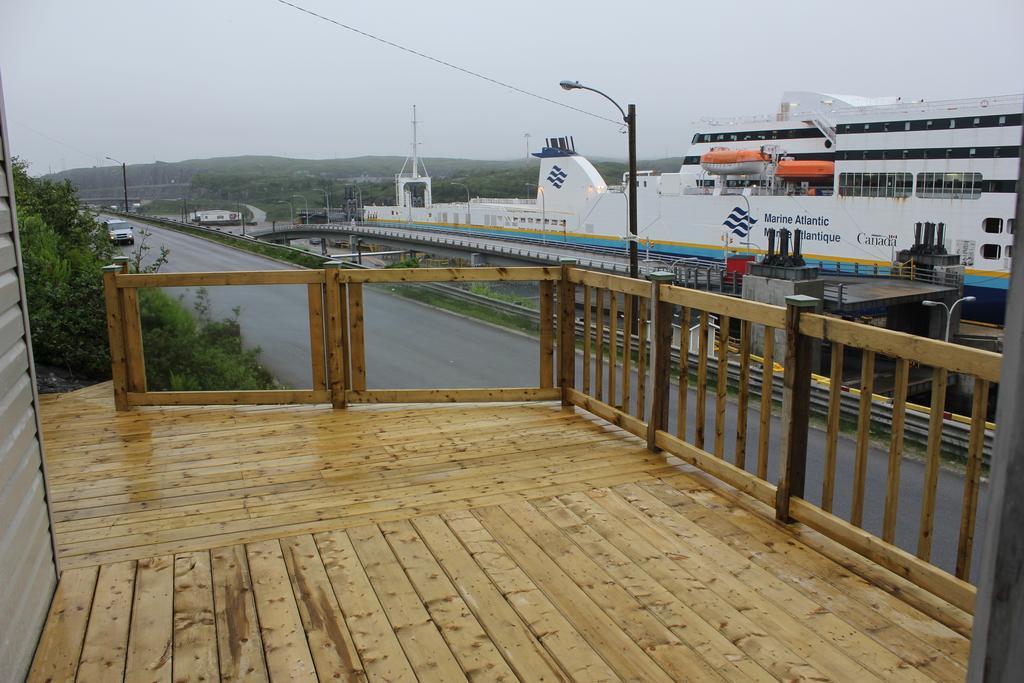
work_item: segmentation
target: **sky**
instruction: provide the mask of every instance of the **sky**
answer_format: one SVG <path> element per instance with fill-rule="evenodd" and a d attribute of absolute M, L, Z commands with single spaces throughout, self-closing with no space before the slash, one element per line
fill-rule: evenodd
<path fill-rule="evenodd" d="M 785 89 L 937 100 L 1024 92 L 1024 3 L 1019 0 L 861 0 L 805 2 L 801 0 L 629 1 L 521 0 L 512 4 L 462 0 L 372 2 L 344 0 L 289 0 L 306 9 L 506 84 L 597 115 L 593 117 L 489 82 L 383 44 L 273 0 L 89 0 L 0 0 L 0 68 L 13 153 L 31 162 L 33 174 L 109 163 L 106 156 L 133 163 L 251 154 L 312 158 L 408 154 L 413 104 L 419 108 L 421 155 L 509 160 L 539 147 L 544 137 L 573 135 L 579 152 L 592 156 L 625 158 L 626 138 L 621 129 L 617 109 L 594 93 L 560 90 L 560 79 L 578 80 L 608 93 L 622 105 L 636 103 L 639 157 L 683 156 L 702 116 L 775 113 Z"/>

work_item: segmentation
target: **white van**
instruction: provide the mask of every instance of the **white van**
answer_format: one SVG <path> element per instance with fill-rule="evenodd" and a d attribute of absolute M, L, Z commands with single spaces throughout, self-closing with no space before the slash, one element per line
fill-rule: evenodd
<path fill-rule="evenodd" d="M 110 241 L 115 244 L 121 244 L 134 245 L 134 236 L 132 228 L 126 221 L 118 219 L 112 219 L 105 222 Z"/>

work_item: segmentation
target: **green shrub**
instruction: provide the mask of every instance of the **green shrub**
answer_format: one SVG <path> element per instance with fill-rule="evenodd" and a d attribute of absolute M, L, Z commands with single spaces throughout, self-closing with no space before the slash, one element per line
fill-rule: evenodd
<path fill-rule="evenodd" d="M 105 229 L 96 223 L 90 214 L 80 211 L 74 190 L 68 182 L 59 183 L 31 178 L 24 162 L 15 159 L 13 166 L 20 237 L 34 353 L 37 362 L 62 367 L 94 380 L 110 377 L 110 368 L 101 267 L 110 263 L 113 252 Z"/>
<path fill-rule="evenodd" d="M 140 291 L 140 313 L 145 353 L 147 388 L 152 391 L 249 390 L 279 388 L 272 375 L 259 362 L 260 348 L 244 349 L 238 320 L 240 311 L 236 308 L 233 316 L 217 320 L 212 317 L 208 295 L 205 289 L 197 290 L 191 313 L 180 298 L 175 298 L 160 290 L 144 289 Z"/>

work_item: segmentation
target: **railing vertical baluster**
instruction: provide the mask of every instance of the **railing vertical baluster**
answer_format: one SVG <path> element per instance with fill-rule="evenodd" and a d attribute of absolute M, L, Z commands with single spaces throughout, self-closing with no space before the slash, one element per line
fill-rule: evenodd
<path fill-rule="evenodd" d="M 944 420 L 944 409 L 947 385 L 948 372 L 946 368 L 936 367 L 933 372 L 928 439 L 927 448 L 917 553 L 917 558 L 930 562 L 938 478 L 940 462 L 941 439 Z"/>
<path fill-rule="evenodd" d="M 312 386 L 314 390 L 323 391 L 327 389 L 327 377 L 325 361 L 325 333 L 324 320 L 323 285 L 316 283 L 307 284 L 308 315 L 311 357 Z"/>
<path fill-rule="evenodd" d="M 109 265 L 102 268 L 104 283 L 104 294 L 114 393 L 115 407 L 116 411 L 125 411 L 129 409 L 127 394 L 127 363 L 125 351 L 123 319 L 123 307 L 121 294 L 117 287 L 116 280 L 117 276 L 122 270 L 121 265 Z"/>
<path fill-rule="evenodd" d="M 575 387 L 575 283 L 570 281 L 569 274 L 576 263 L 576 259 L 561 258 L 561 277 L 559 293 L 559 302 L 560 314 L 558 319 L 559 341 L 559 386 L 562 392 L 562 406 L 568 406 L 572 404 L 568 396 L 568 390 Z"/>
<path fill-rule="evenodd" d="M 636 304 L 636 296 L 624 294 L 623 301 L 624 305 L 623 326 L 623 349 L 620 386 L 621 394 L 619 404 L 624 411 L 629 412 L 632 380 L 632 350 L 634 311 Z"/>
<path fill-rule="evenodd" d="M 591 338 L 592 334 L 591 325 L 591 287 L 587 285 L 583 285 L 583 351 L 582 374 L 582 390 L 584 394 L 589 395 L 591 386 L 590 378 L 591 376 Z"/>
<path fill-rule="evenodd" d="M 850 522 L 854 525 L 860 527 L 863 521 L 864 501 L 867 470 L 867 454 L 870 437 L 870 420 L 874 382 L 875 352 L 868 350 L 863 350 L 862 357 L 859 410 L 855 454 L 854 477 L 853 485 Z"/>
<path fill-rule="evenodd" d="M 604 383 L 604 363 L 605 345 L 604 341 L 605 333 L 604 289 L 595 287 L 596 302 L 595 359 L 595 386 L 594 397 L 600 401 L 604 401 L 603 393 Z"/>
<path fill-rule="evenodd" d="M 647 441 L 648 449 L 655 452 L 659 450 L 655 444 L 657 431 L 667 431 L 668 427 L 671 356 L 671 346 L 673 334 L 672 323 L 672 303 L 661 300 L 661 289 L 668 286 L 674 276 L 669 272 L 655 272 L 650 275 L 651 283 L 651 293 L 650 300 L 653 319 L 651 377 L 652 404 L 648 422 Z"/>
<path fill-rule="evenodd" d="M 701 310 L 699 320 L 698 361 L 697 383 L 696 390 L 695 434 L 694 446 L 703 450 L 705 438 L 706 406 L 706 394 L 708 359 L 708 342 L 709 316 L 708 312 Z"/>
<path fill-rule="evenodd" d="M 717 457 L 724 458 L 725 427 L 727 402 L 729 339 L 730 317 L 723 315 L 719 319 L 718 350 L 716 368 L 716 397 L 715 420 L 715 437 L 714 452 Z"/>
<path fill-rule="evenodd" d="M 554 386 L 553 374 L 554 366 L 553 358 L 554 350 L 553 309 L 554 285 L 552 281 L 545 280 L 539 283 L 539 303 L 540 369 L 539 387 L 544 388 L 550 388 Z"/>
<path fill-rule="evenodd" d="M 971 564 L 983 454 L 988 404 L 989 381 L 975 377 L 971 416 L 971 424 L 968 442 L 967 463 L 964 479 L 964 489 L 956 566 L 956 577 L 969 581 Z"/>
<path fill-rule="evenodd" d="M 822 489 L 822 509 L 832 513 L 835 485 L 838 439 L 840 423 L 840 411 L 842 399 L 842 382 L 845 347 L 843 343 L 833 342 L 831 350 L 830 392 L 827 416 L 826 445 Z"/>
<path fill-rule="evenodd" d="M 735 452 L 735 465 L 741 469 L 746 469 L 746 453 L 748 420 L 750 344 L 751 322 L 743 319 L 740 326 L 740 340 L 739 359 L 740 367 L 737 408 L 737 430 Z"/>
<path fill-rule="evenodd" d="M 363 290 L 363 284 L 354 282 L 347 285 L 349 338 L 349 347 L 351 388 L 356 391 L 366 391 L 364 323 Z"/>
<path fill-rule="evenodd" d="M 885 505 L 884 509 L 882 539 L 889 543 L 894 543 L 896 526 L 899 496 L 900 471 L 903 457 L 905 412 L 909 378 L 909 362 L 900 357 L 896 363 L 894 374 L 894 387 L 890 441 Z"/>
<path fill-rule="evenodd" d="M 762 360 L 762 374 L 759 419 L 759 438 L 757 472 L 757 477 L 767 480 L 768 459 L 769 453 L 774 384 L 774 352 L 776 329 L 765 325 L 764 330 L 764 346 Z"/>
<path fill-rule="evenodd" d="M 636 416 L 644 421 L 646 413 L 647 376 L 648 339 L 648 304 L 650 300 L 645 297 L 638 297 L 638 336 L 637 369 Z"/>
<path fill-rule="evenodd" d="M 690 308 L 681 306 L 680 315 L 679 366 L 677 405 L 677 423 L 676 432 L 678 437 L 685 441 L 686 437 L 687 416 L 689 381 L 689 342 Z"/>
<path fill-rule="evenodd" d="M 336 408 L 346 408 L 346 370 L 347 360 L 344 337 L 345 333 L 345 299 L 343 295 L 340 273 L 340 262 L 331 261 L 324 264 L 325 280 L 325 292 L 328 370 L 328 382 L 331 394 L 332 405 Z"/>
<path fill-rule="evenodd" d="M 786 340 L 783 399 L 783 421 L 780 458 L 780 471 L 776 495 L 776 519 L 785 522 L 791 521 L 789 514 L 790 498 L 804 496 L 810 408 L 810 389 L 812 366 L 812 339 L 800 333 L 800 316 L 802 311 L 812 311 L 819 306 L 820 300 L 809 296 L 797 295 L 786 297 Z"/>
<path fill-rule="evenodd" d="M 610 302 L 609 313 L 609 337 L 608 342 L 609 350 L 608 373 L 608 404 L 615 405 L 617 382 L 616 376 L 618 356 L 618 303 L 619 293 L 609 287 Z"/>

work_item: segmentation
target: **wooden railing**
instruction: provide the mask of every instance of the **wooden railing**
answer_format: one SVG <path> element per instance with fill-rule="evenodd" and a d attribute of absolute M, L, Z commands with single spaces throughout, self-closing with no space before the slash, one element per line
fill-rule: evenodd
<path fill-rule="evenodd" d="M 670 273 L 655 273 L 649 282 L 582 270 L 567 260 L 559 267 L 343 270 L 334 262 L 319 270 L 215 273 L 128 274 L 125 263 L 106 267 L 104 274 L 116 406 L 236 403 L 327 403 L 343 409 L 348 403 L 560 400 L 565 405 L 576 405 L 645 439 L 650 450 L 669 452 L 771 507 L 781 522 L 800 522 L 964 610 L 972 611 L 976 590 L 968 581 L 975 526 L 989 390 L 999 379 L 1000 355 L 832 318 L 813 312 L 820 302 L 806 297 L 789 297 L 785 308 L 672 286 Z M 449 282 L 460 281 L 534 281 L 539 283 L 539 376 L 536 386 L 509 388 L 434 389 L 367 389 L 363 291 L 365 284 Z M 146 387 L 137 289 L 151 287 L 298 284 L 307 285 L 312 390 L 184 392 L 149 392 Z M 955 570 L 952 574 L 930 563 L 946 388 L 951 373 L 972 377 L 975 385 Z M 894 544 L 903 456 L 903 423 L 911 365 L 932 367 L 931 417 L 916 555 Z M 863 529 L 874 368 L 879 357 L 893 359 L 895 379 L 883 528 L 881 538 Z M 813 354 L 824 345 L 831 348 L 831 393 L 825 429 L 826 452 L 811 454 L 822 459 L 824 475 L 819 506 L 805 497 Z M 853 482 L 836 481 L 836 465 L 844 355 L 861 352 L 861 394 Z M 852 504 L 848 520 L 833 514 L 836 486 L 851 486 Z M 781 423 L 778 473 L 769 473 L 773 411 Z M 781 412 L 773 404 L 770 386 L 781 362 L 784 388 Z M 692 323 L 699 329 L 697 363 L 690 363 L 687 333 Z M 731 389 L 735 393 L 736 435 L 726 433 Z M 730 388 L 727 370 L 731 359 L 739 363 L 738 382 Z M 757 443 L 748 443 L 749 415 L 757 415 Z M 675 391 L 675 429 L 670 431 L 669 409 Z M 709 340 L 712 315 L 718 319 L 717 339 Z M 750 369 L 759 366 L 761 382 L 752 382 Z M 717 352 L 717 363 L 708 363 L 712 344 Z M 713 434 L 705 428 L 712 410 Z M 683 334 L 674 334 L 677 319 Z"/>
<path fill-rule="evenodd" d="M 348 403 L 554 400 L 561 398 L 561 390 L 554 385 L 554 341 L 553 322 L 554 283 L 561 279 L 561 269 L 544 267 L 439 269 L 342 270 L 340 263 L 328 262 L 323 270 L 295 270 L 138 274 L 129 274 L 127 260 L 104 268 L 105 290 L 115 403 L 118 410 L 147 405 L 284 404 L 293 403 L 330 403 L 341 409 Z M 367 389 L 364 328 L 363 284 L 451 282 L 461 281 L 538 281 L 541 307 L 539 357 L 540 374 L 537 386 L 509 388 L 405 389 Z M 147 391 L 138 292 L 141 288 L 231 286 L 245 285 L 306 285 L 311 359 L 312 390 L 202 391 Z"/>

